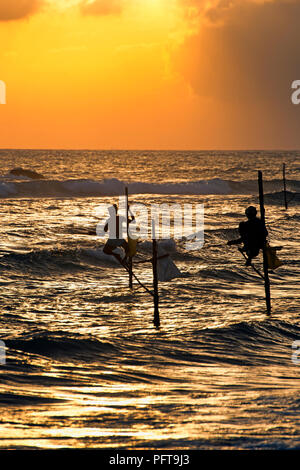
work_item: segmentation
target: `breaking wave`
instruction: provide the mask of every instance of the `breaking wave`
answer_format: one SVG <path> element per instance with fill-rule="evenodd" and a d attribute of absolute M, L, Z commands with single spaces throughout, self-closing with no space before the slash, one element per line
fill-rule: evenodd
<path fill-rule="evenodd" d="M 123 195 L 126 185 L 131 194 L 144 194 L 195 195 L 202 195 L 251 194 L 257 194 L 257 181 L 253 180 L 241 181 L 233 181 L 217 178 L 208 180 L 168 183 L 126 182 L 113 178 L 99 181 L 87 179 L 77 179 L 61 181 L 57 180 L 42 180 L 22 181 L 18 180 L 0 181 L 0 198 L 33 197 L 90 197 L 113 196 Z M 282 180 L 265 181 L 265 190 L 272 192 L 282 190 Z M 300 192 L 300 182 L 296 180 L 288 181 L 288 187 L 290 191 Z"/>

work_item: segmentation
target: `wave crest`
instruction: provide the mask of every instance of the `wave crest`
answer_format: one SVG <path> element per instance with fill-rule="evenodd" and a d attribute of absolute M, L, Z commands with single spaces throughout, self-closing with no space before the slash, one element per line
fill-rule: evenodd
<path fill-rule="evenodd" d="M 127 185 L 130 194 L 154 194 L 185 195 L 203 195 L 250 194 L 257 194 L 257 180 L 237 181 L 233 181 L 216 178 L 208 180 L 191 181 L 187 182 L 165 183 L 132 182 L 127 183 L 115 178 L 98 181 L 87 179 L 78 179 L 61 181 L 57 180 L 9 181 L 0 181 L 0 198 L 23 197 L 87 197 L 116 196 L 123 195 Z M 279 180 L 265 181 L 265 189 L 272 192 L 282 190 L 282 182 Z M 288 183 L 291 191 L 300 191 L 300 182 L 295 180 Z"/>

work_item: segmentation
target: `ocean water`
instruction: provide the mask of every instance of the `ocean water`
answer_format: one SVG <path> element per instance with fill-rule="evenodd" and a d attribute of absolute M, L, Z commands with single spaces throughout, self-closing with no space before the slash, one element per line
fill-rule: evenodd
<path fill-rule="evenodd" d="M 300 449 L 300 364 L 292 360 L 293 342 L 300 340 L 300 260 L 299 207 L 300 199 L 300 152 L 201 152 L 1 150 L 0 201 L 1 206 L 0 247 L 0 340 L 5 342 L 6 364 L 0 364 L 0 449 L 116 448 L 121 449 Z M 159 284 L 161 327 L 153 326 L 153 298 L 135 282 L 133 292 L 128 289 L 128 274 L 117 262 L 102 254 L 103 242 L 94 233 L 98 221 L 97 210 L 98 204 L 117 202 L 127 184 L 131 203 L 205 204 L 205 242 L 203 248 L 189 252 L 183 239 L 161 241 L 181 273 L 180 277 Z M 267 225 L 272 245 L 282 246 L 279 256 L 284 264 L 271 274 L 272 316 L 266 316 L 263 282 L 252 269 L 245 267 L 245 261 L 235 247 L 227 247 L 226 242 L 237 234 L 237 227 L 248 205 L 258 205 L 257 170 L 263 170 Z M 145 285 L 152 289 L 151 263 L 137 263 L 152 256 L 149 240 L 141 240 L 133 271 Z M 10 170 L 18 167 L 34 170 L 45 177 L 39 180 L 9 174 Z M 282 162 L 287 166 L 288 212 L 284 209 L 282 187 Z M 260 256 L 254 263 L 261 270 Z"/>

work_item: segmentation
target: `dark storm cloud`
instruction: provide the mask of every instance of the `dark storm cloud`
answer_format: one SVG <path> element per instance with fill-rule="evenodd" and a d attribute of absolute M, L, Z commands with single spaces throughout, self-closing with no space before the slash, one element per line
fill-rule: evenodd
<path fill-rule="evenodd" d="M 202 25 L 198 34 L 188 39 L 184 45 L 184 52 L 188 58 L 186 73 L 194 88 L 199 94 L 226 97 L 232 99 L 262 99 L 270 97 L 274 99 L 285 96 L 292 81 L 298 77 L 300 70 L 300 30 L 299 26 L 300 10 L 300 1 L 287 2 L 277 1 L 269 3 L 256 3 L 245 0 L 243 2 L 221 1 L 220 5 L 206 11 L 205 17 L 211 21 Z M 193 68 L 193 63 L 198 65 Z"/>
<path fill-rule="evenodd" d="M 300 0 L 276 0 L 262 3 L 248 0 L 224 0 L 217 2 L 210 8 L 199 10 L 199 32 L 186 40 L 178 57 L 178 65 L 182 73 L 198 95 L 214 98 L 226 106 L 238 104 L 247 114 L 247 106 L 255 106 L 265 117 L 273 118 L 276 112 L 281 114 L 282 126 L 299 133 L 300 119 L 300 110 L 291 105 L 291 84 L 293 80 L 300 79 L 300 30 L 299 26 L 300 10 Z M 190 5 L 203 6 L 203 1 L 187 0 Z"/>

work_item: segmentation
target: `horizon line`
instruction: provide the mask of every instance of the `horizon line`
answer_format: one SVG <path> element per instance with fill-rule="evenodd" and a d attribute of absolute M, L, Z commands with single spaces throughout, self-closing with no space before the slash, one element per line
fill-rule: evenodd
<path fill-rule="evenodd" d="M 295 152 L 300 151 L 300 149 L 294 148 L 222 148 L 197 148 L 193 149 L 183 148 L 121 148 L 77 148 L 59 147 L 55 148 L 45 147 L 36 148 L 32 147 L 2 147 L 0 151 L 15 150 L 23 150 L 46 151 L 44 150 L 53 151 L 113 151 L 111 152 L 120 151 L 133 151 L 164 152 L 162 151 L 171 152 L 169 151 L 182 152 L 184 151 L 189 152 L 203 152 L 207 151 L 216 152 L 236 152 L 240 151 L 259 152 Z"/>

